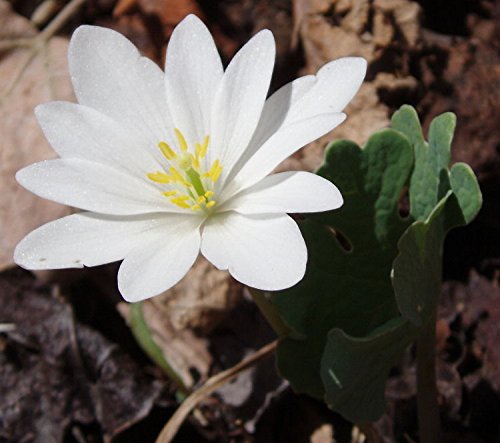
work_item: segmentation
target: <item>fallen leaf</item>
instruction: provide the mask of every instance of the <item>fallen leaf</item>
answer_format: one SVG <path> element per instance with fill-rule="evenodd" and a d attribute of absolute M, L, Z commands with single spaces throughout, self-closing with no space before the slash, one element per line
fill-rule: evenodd
<path fill-rule="evenodd" d="M 186 388 L 191 389 L 201 379 L 206 379 L 212 360 L 211 356 L 207 350 L 208 346 L 207 340 L 197 337 L 190 329 L 177 330 L 172 324 L 169 312 L 159 305 L 153 299 L 142 302 L 142 314 L 150 333 L 151 338 L 161 351 L 164 359 L 180 379 Z M 119 311 L 130 323 L 130 305 L 121 302 L 118 306 Z"/>
<path fill-rule="evenodd" d="M 323 158 L 324 147 L 333 139 L 350 139 L 361 145 L 365 143 L 372 133 L 389 125 L 390 106 L 394 103 L 398 105 L 414 97 L 419 85 L 415 78 L 396 71 L 403 61 L 386 64 L 382 62 L 385 52 L 394 46 L 401 52 L 401 46 L 408 49 L 416 45 L 420 38 L 419 5 L 408 0 L 376 0 L 372 2 L 365 0 L 295 0 L 293 4 L 294 12 L 294 41 L 300 38 L 304 52 L 306 66 L 303 73 L 314 74 L 326 63 L 337 58 L 349 56 L 360 56 L 368 61 L 368 80 L 364 82 L 359 91 L 345 110 L 348 117 L 346 122 L 331 133 L 312 143 L 282 164 L 278 170 L 316 170 L 320 165 Z M 402 35 L 403 39 L 394 39 L 394 35 Z"/>
<path fill-rule="evenodd" d="M 181 281 L 163 295 L 153 299 L 158 308 L 167 312 L 173 325 L 177 330 L 188 329 L 199 330 L 201 335 L 206 336 L 227 316 L 228 311 L 235 307 L 241 297 L 242 286 L 231 278 L 227 271 L 220 271 L 200 255 L 195 264 Z"/>
<path fill-rule="evenodd" d="M 46 222 L 68 214 L 70 208 L 44 200 L 25 190 L 15 181 L 15 173 L 23 167 L 35 162 L 55 157 L 55 153 L 45 139 L 36 121 L 33 110 L 37 104 L 57 99 L 74 101 L 68 73 L 66 57 L 68 45 L 67 39 L 57 37 L 51 39 L 47 46 L 39 51 L 30 62 L 31 48 L 15 48 L 0 56 L 0 139 L 0 187 L 1 191 L 0 203 L 0 270 L 13 264 L 12 256 L 15 245 L 30 231 Z M 38 32 L 28 20 L 16 14 L 5 0 L 0 0 L 0 39 L 4 40 L 12 38 L 32 37 Z"/>
<path fill-rule="evenodd" d="M 163 383 L 156 381 L 149 376 L 126 354 L 115 344 L 110 342 L 96 331 L 75 321 L 70 305 L 49 292 L 50 288 L 35 288 L 33 277 L 18 268 L 0 273 L 0 291 L 1 321 L 12 323 L 17 327 L 8 333 L 0 354 L 0 441 L 33 442 L 43 441 L 61 443 L 71 428 L 83 425 L 97 425 L 102 429 L 104 441 L 109 442 L 118 434 L 146 417 L 162 392 Z"/>
<path fill-rule="evenodd" d="M 186 387 L 191 388 L 199 381 L 207 378 L 212 362 L 212 358 L 208 350 L 209 342 L 202 337 L 207 335 L 224 320 L 230 311 L 240 299 L 242 287 L 231 278 L 227 272 L 218 270 L 201 256 L 185 277 L 171 289 L 163 294 L 143 302 L 143 317 L 151 332 L 153 340 L 161 350 L 165 359 L 180 377 Z M 120 303 L 119 308 L 120 313 L 129 321 L 130 311 L 127 303 Z M 194 331 L 199 332 L 200 336 L 196 335 Z"/>

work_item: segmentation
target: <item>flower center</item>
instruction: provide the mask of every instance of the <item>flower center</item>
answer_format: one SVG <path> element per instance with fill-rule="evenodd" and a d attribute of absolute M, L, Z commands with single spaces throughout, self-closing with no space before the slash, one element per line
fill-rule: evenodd
<path fill-rule="evenodd" d="M 205 136 L 203 143 L 195 143 L 195 149 L 191 151 L 182 132 L 175 127 L 175 132 L 178 142 L 179 148 L 176 153 L 166 142 L 159 142 L 158 147 L 170 165 L 166 171 L 158 171 L 147 174 L 148 179 L 158 184 L 165 185 L 166 189 L 161 192 L 170 202 L 178 207 L 195 211 L 203 210 L 207 212 L 217 204 L 213 198 L 215 194 L 213 189 L 222 172 L 222 166 L 217 158 L 207 170 L 204 160 L 209 146 L 209 135 Z"/>

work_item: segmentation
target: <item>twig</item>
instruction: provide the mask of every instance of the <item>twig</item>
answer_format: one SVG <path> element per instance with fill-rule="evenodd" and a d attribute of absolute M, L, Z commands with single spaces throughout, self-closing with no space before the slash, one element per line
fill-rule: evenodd
<path fill-rule="evenodd" d="M 0 323 L 0 333 L 13 331 L 16 329 L 16 325 L 12 323 Z"/>
<path fill-rule="evenodd" d="M 8 86 L 2 93 L 0 100 L 0 105 L 7 98 L 18 83 L 31 62 L 35 57 L 46 45 L 50 38 L 54 36 L 60 29 L 77 11 L 87 0 L 71 0 L 41 32 L 35 36 L 30 38 L 23 38 L 0 41 L 0 52 L 21 47 L 29 49 L 27 56 L 19 71 Z"/>
<path fill-rule="evenodd" d="M 202 387 L 195 391 L 188 397 L 183 402 L 165 425 L 155 443 L 170 443 L 175 436 L 180 427 L 191 411 L 199 402 L 238 375 L 242 372 L 273 353 L 277 345 L 277 341 L 273 341 L 260 349 L 252 355 L 231 368 L 220 373 L 210 378 Z"/>
<path fill-rule="evenodd" d="M 78 10 L 84 4 L 86 0 L 71 0 L 54 18 L 44 29 L 38 36 L 42 40 L 46 41 L 52 37 Z"/>

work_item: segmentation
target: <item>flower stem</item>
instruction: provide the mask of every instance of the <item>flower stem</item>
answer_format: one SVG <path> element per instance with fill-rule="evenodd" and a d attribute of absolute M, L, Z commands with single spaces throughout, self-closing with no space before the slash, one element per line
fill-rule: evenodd
<path fill-rule="evenodd" d="M 280 339 L 281 338 L 289 334 L 290 330 L 279 315 L 276 310 L 273 304 L 269 300 L 264 292 L 260 290 L 253 288 L 247 287 L 251 295 L 253 300 L 261 312 L 264 317 Z"/>
<path fill-rule="evenodd" d="M 436 359 L 435 351 L 436 341 L 436 315 L 433 315 L 426 325 L 423 325 L 417 341 L 417 397 L 418 419 L 419 441 L 422 443 L 441 443 L 439 410 L 438 403 L 438 393 L 436 383 L 436 369 L 435 365 Z"/>

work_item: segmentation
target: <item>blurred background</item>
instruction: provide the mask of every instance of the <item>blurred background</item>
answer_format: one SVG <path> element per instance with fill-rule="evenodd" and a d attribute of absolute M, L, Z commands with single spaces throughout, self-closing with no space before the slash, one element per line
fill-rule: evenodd
<path fill-rule="evenodd" d="M 284 168 L 313 171 L 321 164 L 324 146 L 333 139 L 347 138 L 363 144 L 371 133 L 388 125 L 391 114 L 405 102 L 416 107 L 426 130 L 433 117 L 448 110 L 457 114 L 458 123 L 452 150 L 453 161 L 469 162 L 478 177 L 485 203 L 477 219 L 468 227 L 451 232 L 445 245 L 443 294 L 438 321 L 438 370 L 440 397 L 446 442 L 500 442 L 500 270 L 500 141 L 499 137 L 500 67 L 500 1 L 486 0 L 81 0 L 64 1 L 0 0 L 0 442 L 100 443 L 152 442 L 176 407 L 176 387 L 138 345 L 127 324 L 133 312 L 116 291 L 116 264 L 90 269 L 30 273 L 17 268 L 12 261 L 13 248 L 24 235 L 44 223 L 70 213 L 73 209 L 42 200 L 19 187 L 13 174 L 23 166 L 55 156 L 38 127 L 32 110 L 37 104 L 53 100 L 74 101 L 67 66 L 67 47 L 72 32 L 82 23 L 113 28 L 128 37 L 144 54 L 163 66 L 166 46 L 175 25 L 190 12 L 199 16 L 209 26 L 225 63 L 259 29 L 271 28 L 277 41 L 277 59 L 271 91 L 301 75 L 315 73 L 324 63 L 341 56 L 357 55 L 368 59 L 367 79 L 347 110 L 348 120 L 331 134 L 310 145 L 285 162 Z M 184 280 L 167 293 L 142 304 L 142 316 L 162 354 L 191 390 L 214 374 L 233 365 L 275 338 L 241 287 L 226 274 L 199 260 Z M 184 424 L 174 442 L 306 442 L 317 443 L 365 441 L 360 431 L 314 399 L 294 394 L 276 373 L 272 358 L 260 363 L 202 403 Z M 413 353 L 411 349 L 392 374 L 387 389 L 388 413 L 374 425 L 381 442 L 413 442 L 416 430 Z"/>

